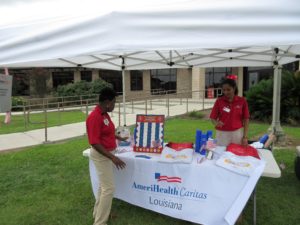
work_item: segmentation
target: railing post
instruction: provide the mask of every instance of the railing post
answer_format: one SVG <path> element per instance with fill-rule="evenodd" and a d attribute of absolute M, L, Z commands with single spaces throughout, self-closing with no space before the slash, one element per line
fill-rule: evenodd
<path fill-rule="evenodd" d="M 89 113 L 88 112 L 88 102 L 89 100 L 87 98 L 86 103 L 86 108 L 85 106 L 86 110 L 86 118 L 87 118 Z"/>
<path fill-rule="evenodd" d="M 24 118 L 24 122 L 25 130 L 27 130 L 27 123 L 26 110 L 25 101 L 23 101 L 23 108 Z"/>
<path fill-rule="evenodd" d="M 147 99 L 145 99 L 145 113 L 147 116 Z"/>
<path fill-rule="evenodd" d="M 205 96 L 205 88 L 202 95 L 202 110 L 204 110 L 204 106 Z"/>
<path fill-rule="evenodd" d="M 170 110 L 169 99 L 169 95 L 167 95 L 167 104 L 168 102 L 167 107 L 167 117 L 171 116 L 170 115 Z"/>
<path fill-rule="evenodd" d="M 121 125 L 121 104 L 120 106 L 121 102 L 119 102 L 119 110 L 118 123 L 119 128 Z"/>
<path fill-rule="evenodd" d="M 132 115 L 134 112 L 133 100 L 131 100 L 132 110 Z"/>
<path fill-rule="evenodd" d="M 186 111 L 188 114 L 188 98 L 187 96 L 186 107 Z"/>
<path fill-rule="evenodd" d="M 168 105 L 168 100 L 166 95 L 166 108 Z"/>
<path fill-rule="evenodd" d="M 61 114 L 59 104 L 59 102 L 57 102 L 57 107 L 59 119 L 59 125 L 63 124 L 61 122 Z"/>
<path fill-rule="evenodd" d="M 62 97 L 62 110 L 64 113 L 64 97 Z"/>
<path fill-rule="evenodd" d="M 30 119 L 29 116 L 30 112 L 30 109 L 27 110 L 26 118 L 27 128 L 30 123 Z"/>
<path fill-rule="evenodd" d="M 48 123 L 47 112 L 47 108 L 45 107 L 45 103 L 43 99 L 44 116 L 45 122 L 45 143 L 49 142 L 48 141 L 47 127 Z"/>

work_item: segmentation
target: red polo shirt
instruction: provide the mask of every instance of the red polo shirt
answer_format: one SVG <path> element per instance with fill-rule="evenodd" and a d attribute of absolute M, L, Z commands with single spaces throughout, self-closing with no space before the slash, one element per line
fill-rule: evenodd
<path fill-rule="evenodd" d="M 106 150 L 111 151 L 115 149 L 116 147 L 115 131 L 115 127 L 108 113 L 102 113 L 101 109 L 98 104 L 92 112 L 91 112 L 86 121 L 86 125 L 88 138 L 90 144 L 101 144 Z"/>
<path fill-rule="evenodd" d="M 250 117 L 247 102 L 245 98 L 237 96 L 234 96 L 233 101 L 229 102 L 228 98 L 226 96 L 222 96 L 217 99 L 214 105 L 209 118 L 222 121 L 225 124 L 221 127 L 216 127 L 217 130 L 226 131 L 233 131 L 243 127 L 243 121 L 244 119 L 248 119 Z"/>

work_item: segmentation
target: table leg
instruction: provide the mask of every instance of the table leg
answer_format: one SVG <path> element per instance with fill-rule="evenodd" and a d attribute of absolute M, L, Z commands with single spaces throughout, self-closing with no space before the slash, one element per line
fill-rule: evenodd
<path fill-rule="evenodd" d="M 256 186 L 253 191 L 253 225 L 256 225 Z"/>

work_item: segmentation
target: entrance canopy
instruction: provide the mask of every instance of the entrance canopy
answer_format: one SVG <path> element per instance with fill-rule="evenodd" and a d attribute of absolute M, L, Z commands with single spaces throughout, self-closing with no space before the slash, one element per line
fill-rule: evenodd
<path fill-rule="evenodd" d="M 86 67 L 119 70 L 147 69 L 198 67 L 272 66 L 274 63 L 283 64 L 299 60 L 300 54 L 300 0 L 255 0 L 247 1 L 231 0 L 227 1 L 219 0 L 167 0 L 163 1 L 153 0 L 148 3 L 142 1 L 132 0 L 123 1 L 121 0 L 105 1 L 87 0 L 83 2 L 78 0 L 34 0 L 30 1 L 13 0 L 0 3 L 0 67 Z"/>

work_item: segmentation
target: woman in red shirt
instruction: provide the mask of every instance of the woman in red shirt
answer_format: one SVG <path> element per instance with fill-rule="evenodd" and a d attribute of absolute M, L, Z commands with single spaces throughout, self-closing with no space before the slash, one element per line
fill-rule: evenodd
<path fill-rule="evenodd" d="M 128 139 L 115 135 L 115 127 L 108 113 L 108 112 L 112 112 L 115 106 L 116 96 L 116 92 L 110 88 L 105 88 L 101 90 L 99 97 L 99 103 L 92 112 L 91 112 L 86 121 L 88 140 L 91 147 L 90 157 L 95 166 L 99 181 L 101 186 L 99 187 L 93 213 L 94 221 L 94 225 L 102 225 L 107 224 L 111 208 L 113 196 L 115 188 L 113 170 L 113 164 L 119 169 L 124 169 L 126 165 L 123 161 L 113 154 L 116 148 L 116 139 L 123 140 Z"/>
<path fill-rule="evenodd" d="M 221 146 L 226 146 L 231 143 L 241 144 L 246 146 L 248 144 L 248 140 L 249 114 L 248 105 L 246 99 L 237 95 L 238 91 L 237 86 L 235 81 L 231 79 L 225 79 L 222 83 L 223 96 L 219 97 L 216 101 L 211 112 L 210 117 L 212 122 L 215 126 L 216 130 L 216 134 L 217 144 Z"/>

